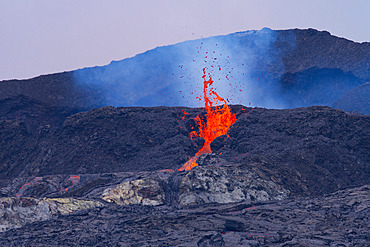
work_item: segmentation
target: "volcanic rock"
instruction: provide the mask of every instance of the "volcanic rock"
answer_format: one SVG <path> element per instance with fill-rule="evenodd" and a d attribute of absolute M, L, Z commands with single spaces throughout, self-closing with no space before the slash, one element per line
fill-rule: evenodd
<path fill-rule="evenodd" d="M 220 233 L 213 235 L 211 235 L 213 234 L 205 236 L 197 242 L 197 246 L 200 247 L 221 247 L 225 246 L 225 243 L 223 239 L 221 234 Z"/>
<path fill-rule="evenodd" d="M 120 184 L 113 188 L 110 188 L 104 191 L 102 195 L 102 199 L 108 202 L 113 202 L 119 205 L 126 205 L 135 204 L 150 205 L 155 206 L 163 204 L 165 199 L 164 189 L 157 180 L 151 179 L 139 179 Z"/>
<path fill-rule="evenodd" d="M 71 198 L 47 198 L 43 199 L 49 204 L 50 209 L 53 214 L 57 214 L 64 215 L 72 213 L 76 211 L 80 211 L 81 210 L 94 208 L 98 207 L 102 207 L 104 204 L 98 201 L 90 200 L 83 200 Z"/>
<path fill-rule="evenodd" d="M 367 185 L 350 189 L 342 190 L 326 196 L 293 198 L 280 201 L 257 202 L 245 202 L 222 204 L 205 204 L 181 207 L 132 205 L 128 206 L 117 205 L 113 203 L 81 213 L 76 212 L 68 215 L 58 215 L 46 221 L 39 221 L 24 225 L 24 227 L 0 233 L 0 246 L 39 246 L 62 245 L 76 246 L 80 245 L 99 246 L 198 246 L 237 246 L 244 246 L 248 245 L 263 246 L 367 246 L 370 240 L 368 233 L 368 224 L 370 213 L 370 187 Z"/>
<path fill-rule="evenodd" d="M 101 202 L 89 200 L 79 200 L 71 198 L 52 198 L 38 199 L 26 197 L 17 198 L 13 197 L 4 197 L 0 199 L 0 233 L 11 229 L 23 227 L 24 225 L 32 222 L 48 220 L 57 215 L 66 215 L 76 211 L 104 206 Z"/>
<path fill-rule="evenodd" d="M 28 223 L 36 221 L 41 221 L 50 219 L 52 216 L 52 212 L 50 211 L 48 203 L 43 200 L 40 200 L 32 198 L 24 198 L 4 197 L 0 199 L 0 232 L 6 231 L 14 228 L 18 228 L 23 226 Z"/>
<path fill-rule="evenodd" d="M 369 144 L 370 140 L 370 116 L 353 115 L 326 107 L 310 107 L 287 110 L 254 109 L 238 116 L 237 121 L 229 130 L 229 137 L 219 137 L 212 142 L 211 147 L 214 153 L 222 153 L 219 158 L 223 158 L 230 162 L 244 164 L 256 170 L 262 178 L 268 178 L 278 183 L 295 195 L 323 195 L 348 186 L 357 186 L 369 184 L 370 168 Z"/>
<path fill-rule="evenodd" d="M 72 115 L 66 118 L 62 125 L 51 122 L 44 126 L 42 121 L 36 131 L 30 131 L 27 126 L 28 117 L 24 120 L 16 118 L 0 121 L 0 156 L 2 162 L 0 168 L 0 192 L 4 196 L 13 196 L 18 193 L 30 196 L 39 196 L 57 192 L 71 186 L 76 186 L 70 178 L 75 175 L 128 172 L 155 171 L 166 169 L 177 170 L 198 151 L 200 145 L 189 138 L 194 117 L 201 113 L 201 109 L 160 107 L 154 108 L 121 108 L 105 107 Z M 271 181 L 289 191 L 295 196 L 310 195 L 322 195 L 351 186 L 359 186 L 370 183 L 370 160 L 368 149 L 370 127 L 369 116 L 354 115 L 326 107 L 315 107 L 286 110 L 271 110 L 238 106 L 232 106 L 232 110 L 237 114 L 237 121 L 228 131 L 228 136 L 217 137 L 211 144 L 212 151 L 222 160 L 221 166 L 238 164 L 252 169 L 264 180 Z M 109 183 L 109 178 L 84 176 L 80 182 L 90 188 L 101 183 Z M 183 109 L 190 113 L 183 122 Z M 19 189 L 26 183 L 34 184 L 21 190 Z M 37 176 L 45 179 L 34 181 Z M 116 184 L 127 182 L 122 180 Z"/>
<path fill-rule="evenodd" d="M 280 188 L 274 182 L 261 179 L 255 172 L 236 165 L 233 166 L 205 167 L 199 166 L 194 168 L 182 178 L 179 188 L 180 193 L 179 198 L 179 203 L 184 205 L 210 203 L 214 202 L 219 203 L 227 203 L 243 201 L 257 201 L 280 200 L 287 198 L 290 192 Z"/>

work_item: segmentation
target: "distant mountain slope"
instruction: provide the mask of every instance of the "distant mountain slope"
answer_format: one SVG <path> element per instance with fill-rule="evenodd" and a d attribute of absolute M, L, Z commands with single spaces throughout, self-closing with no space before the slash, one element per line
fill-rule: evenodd
<path fill-rule="evenodd" d="M 299 106 L 322 105 L 332 106 L 335 101 L 355 86 L 364 82 L 365 81 L 358 78 L 349 72 L 344 72 L 340 69 L 320 68 L 314 67 L 301 72 L 293 73 L 285 73 L 281 79 L 281 89 L 280 94 L 283 99 L 284 97 L 285 107 L 292 108 Z M 369 91 L 366 95 L 370 96 Z M 339 107 L 339 109 L 345 109 L 340 107 Z"/>
<path fill-rule="evenodd" d="M 360 112 L 367 115 L 370 115 L 370 82 L 366 83 L 352 89 L 347 92 L 335 102 L 334 102 L 333 106 L 336 108 L 342 109 L 347 111 L 357 113 L 355 112 Z"/>
<path fill-rule="evenodd" d="M 295 49 L 289 51 L 285 47 L 284 58 L 283 57 L 286 72 L 291 73 L 300 72 L 312 67 L 323 68 L 334 68 L 342 70 L 344 72 L 350 72 L 359 78 L 365 79 L 369 79 L 370 75 L 370 42 L 358 43 L 331 35 L 329 32 L 324 31 L 320 32 L 313 29 L 303 30 L 295 29 L 293 30 L 286 30 L 280 31 L 282 38 L 293 34 L 296 38 L 296 45 Z M 279 48 L 278 42 L 275 48 Z"/>
<path fill-rule="evenodd" d="M 215 86 L 220 95 L 228 99 L 231 103 L 248 105 L 272 108 L 290 108 L 314 105 L 331 105 L 347 91 L 365 82 L 370 80 L 370 43 L 357 43 L 312 29 L 304 30 L 297 29 L 277 31 L 263 29 L 259 31 L 249 31 L 191 41 L 163 47 L 159 47 L 133 57 L 113 62 L 106 66 L 82 69 L 75 71 L 42 76 L 26 80 L 13 80 L 0 82 L 0 100 L 17 97 L 23 95 L 31 100 L 45 103 L 50 106 L 65 107 L 78 111 L 107 105 L 124 106 L 199 106 L 196 96 L 200 91 L 202 83 L 202 70 L 205 66 L 215 81 Z"/>
<path fill-rule="evenodd" d="M 52 106 L 65 107 L 80 110 L 86 110 L 106 105 L 125 106 L 173 106 L 177 105 L 188 106 L 198 106 L 199 104 L 195 97 L 200 92 L 202 70 L 205 66 L 213 77 L 219 94 L 234 104 L 239 103 L 271 108 L 289 108 L 313 105 L 330 105 L 347 91 L 370 79 L 370 43 L 357 43 L 312 29 L 304 30 L 299 29 L 275 31 L 266 28 L 259 31 L 249 31 L 185 42 L 174 45 L 159 47 L 141 54 L 105 66 L 83 69 L 75 71 L 42 76 L 26 80 L 0 81 L 0 100 L 16 97 L 23 95 L 30 99 Z M 325 76 L 321 77 L 322 71 L 329 71 Z M 316 90 L 321 94 L 315 95 Z"/>

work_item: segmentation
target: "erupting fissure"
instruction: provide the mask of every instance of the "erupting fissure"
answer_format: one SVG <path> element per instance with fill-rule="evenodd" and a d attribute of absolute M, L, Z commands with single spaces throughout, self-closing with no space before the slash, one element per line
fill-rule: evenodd
<path fill-rule="evenodd" d="M 192 139 L 195 137 L 202 137 L 205 141 L 203 147 L 188 161 L 178 170 L 181 171 L 190 171 L 193 167 L 198 166 L 197 159 L 200 155 L 207 153 L 212 153 L 210 145 L 213 140 L 218 137 L 226 134 L 229 128 L 236 120 L 236 115 L 232 113 L 230 108 L 225 100 L 217 94 L 212 87 L 213 81 L 209 73 L 209 80 L 206 80 L 206 68 L 203 68 L 203 75 L 202 77 L 204 81 L 203 94 L 206 112 L 204 121 L 200 116 L 195 117 L 195 121 L 199 128 L 198 132 L 193 130 L 190 134 L 190 138 Z M 218 106 L 213 106 L 221 103 L 224 105 Z"/>

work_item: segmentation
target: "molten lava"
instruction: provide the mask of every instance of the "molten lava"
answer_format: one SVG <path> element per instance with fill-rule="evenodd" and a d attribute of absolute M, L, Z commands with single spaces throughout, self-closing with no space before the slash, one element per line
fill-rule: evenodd
<path fill-rule="evenodd" d="M 192 139 L 195 137 L 202 137 L 205 141 L 203 147 L 187 162 L 178 170 L 181 171 L 189 171 L 194 167 L 199 165 L 196 162 L 198 157 L 203 154 L 208 153 L 212 153 L 210 145 L 213 140 L 218 137 L 226 134 L 230 126 L 236 121 L 236 117 L 234 113 L 232 113 L 230 108 L 225 100 L 216 93 L 211 86 L 214 82 L 209 74 L 209 80 L 206 80 L 206 72 L 204 67 L 202 77 L 204 80 L 203 94 L 205 106 L 206 113 L 204 121 L 198 115 L 195 119 L 196 124 L 200 127 L 198 132 L 194 131 L 190 133 L 190 138 Z M 223 102 L 223 105 L 214 107 L 212 106 L 219 104 Z"/>

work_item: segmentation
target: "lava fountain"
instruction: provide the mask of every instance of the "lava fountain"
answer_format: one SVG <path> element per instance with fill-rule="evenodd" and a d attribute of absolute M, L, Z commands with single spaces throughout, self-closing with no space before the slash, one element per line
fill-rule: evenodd
<path fill-rule="evenodd" d="M 193 167 L 198 166 L 197 159 L 200 155 L 207 153 L 212 153 L 210 145 L 213 140 L 218 137 L 226 134 L 229 128 L 236 120 L 236 115 L 232 113 L 230 108 L 225 100 L 217 94 L 212 87 L 213 81 L 209 73 L 209 80 L 206 79 L 206 68 L 203 68 L 203 75 L 202 77 L 204 81 L 203 93 L 203 97 L 206 112 L 204 121 L 198 115 L 195 119 L 196 124 L 200 127 L 198 131 L 191 131 L 190 136 L 191 140 L 195 137 L 202 137 L 205 141 L 203 147 L 188 161 L 178 170 L 180 171 L 190 171 Z M 202 98 L 201 97 L 197 97 L 200 101 Z M 214 105 L 220 105 L 215 107 Z"/>

